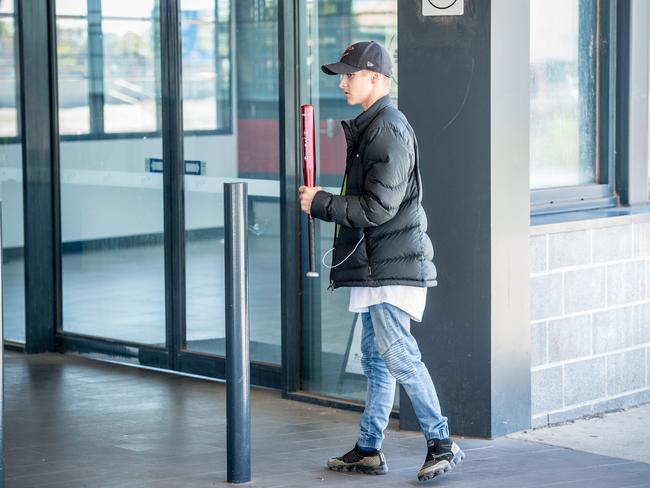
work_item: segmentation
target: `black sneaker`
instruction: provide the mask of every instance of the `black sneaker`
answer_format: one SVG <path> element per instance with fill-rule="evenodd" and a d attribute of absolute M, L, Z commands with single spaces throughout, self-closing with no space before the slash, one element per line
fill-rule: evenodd
<path fill-rule="evenodd" d="M 464 459 L 465 455 L 458 445 L 449 438 L 438 440 L 431 440 L 426 443 L 428 448 L 425 461 L 417 476 L 419 481 L 426 481 L 451 470 Z"/>
<path fill-rule="evenodd" d="M 380 450 L 376 450 L 371 453 L 362 454 L 358 449 L 357 444 L 352 450 L 340 457 L 329 458 L 327 465 L 329 469 L 337 471 L 353 471 L 368 474 L 381 475 L 386 474 L 388 470 L 384 455 Z"/>

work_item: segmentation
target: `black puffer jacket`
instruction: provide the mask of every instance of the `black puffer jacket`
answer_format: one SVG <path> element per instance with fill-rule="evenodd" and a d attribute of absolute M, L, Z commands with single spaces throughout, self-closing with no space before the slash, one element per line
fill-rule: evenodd
<path fill-rule="evenodd" d="M 312 217 L 336 223 L 332 264 L 336 265 L 352 254 L 343 264 L 330 270 L 330 286 L 335 288 L 343 286 L 353 287 L 366 286 L 405 285 L 427 287 L 436 285 L 436 269 L 433 263 L 433 247 L 426 233 L 427 219 L 421 204 L 421 181 L 415 135 L 404 115 L 392 105 L 390 96 L 386 95 L 353 120 L 342 122 L 347 141 L 347 161 L 341 196 L 322 191 L 315 195 L 311 208 Z"/>

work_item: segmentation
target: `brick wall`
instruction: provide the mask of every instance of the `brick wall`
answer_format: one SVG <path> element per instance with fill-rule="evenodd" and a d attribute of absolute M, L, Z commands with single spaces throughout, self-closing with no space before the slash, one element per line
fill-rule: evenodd
<path fill-rule="evenodd" d="M 650 217 L 636 215 L 634 220 L 619 218 L 567 224 L 554 224 L 531 228 L 530 247 L 531 283 L 532 397 L 533 427 L 647 402 L 650 402 L 649 364 L 650 354 Z"/>

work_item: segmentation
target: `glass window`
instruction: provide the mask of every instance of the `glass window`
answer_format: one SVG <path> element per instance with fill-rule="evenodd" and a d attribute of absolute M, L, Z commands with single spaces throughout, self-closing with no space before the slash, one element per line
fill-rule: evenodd
<path fill-rule="evenodd" d="M 212 0 L 182 1 L 182 29 L 181 34 L 183 85 L 183 107 L 184 129 L 188 131 L 203 130 L 230 129 L 229 105 L 230 93 L 230 2 L 226 1 L 216 2 Z"/>
<path fill-rule="evenodd" d="M 0 9 L 0 137 L 15 137 L 18 133 L 18 121 L 16 108 L 17 92 L 16 86 L 17 82 L 15 57 L 16 59 L 16 37 L 14 15 L 12 2 L 2 2 Z"/>
<path fill-rule="evenodd" d="M 87 12 L 87 0 L 56 0 L 56 14 L 63 16 L 86 16 Z"/>
<path fill-rule="evenodd" d="M 74 2 L 70 0 L 64 2 L 56 1 L 57 47 L 58 91 L 59 115 L 59 130 L 62 135 L 73 134 L 86 134 L 90 132 L 89 82 L 88 77 L 88 24 L 86 2 L 82 0 Z"/>
<path fill-rule="evenodd" d="M 103 39 L 104 129 L 106 133 L 140 132 L 154 132 L 160 129 L 157 99 L 160 92 L 160 78 L 157 74 L 160 66 L 159 54 L 157 2 L 153 0 L 142 0 L 135 2 L 128 0 L 102 0 L 101 6 L 102 10 L 101 30 Z"/>
<path fill-rule="evenodd" d="M 16 23 L 13 1 L 5 1 L 0 4 L 0 201 L 2 205 L 2 231 L 3 311 L 4 338 L 9 340 L 19 342 L 25 342 L 25 290 L 24 257 L 22 144 L 17 137 L 20 133 L 17 110 L 20 86 L 17 74 L 18 58 Z"/>
<path fill-rule="evenodd" d="M 597 85 L 596 60 L 598 55 L 596 9 L 597 0 L 530 0 L 530 186 L 534 189 L 592 184 L 597 182 L 596 129 L 596 89 Z"/>
<path fill-rule="evenodd" d="M 311 101 L 318 115 L 319 159 L 319 185 L 328 187 L 328 191 L 339 194 L 345 167 L 346 143 L 340 120 L 355 118 L 363 110 L 358 106 L 349 106 L 338 85 L 339 77 L 323 75 L 320 69 L 321 64 L 337 61 L 346 47 L 355 42 L 373 40 L 385 46 L 393 58 L 393 72 L 397 74 L 397 1 L 345 0 L 311 1 L 307 1 L 308 11 L 310 50 L 306 53 L 310 62 L 310 75 Z M 321 267 L 321 275 L 316 286 L 316 294 L 303 321 L 302 388 L 313 393 L 358 401 L 365 400 L 366 382 L 360 367 L 360 319 L 348 311 L 350 289 L 340 288 L 333 292 L 327 291 L 330 271 Z M 334 224 L 319 222 L 320 234 L 318 256 L 330 249 L 334 238 Z M 397 104 L 397 80 L 395 75 L 391 91 L 393 102 Z"/>
<path fill-rule="evenodd" d="M 60 0 L 56 2 L 59 82 L 59 122 L 62 135 L 156 133 L 161 130 L 160 95 L 160 53 L 157 2 L 153 0 Z M 182 12 L 182 24 L 184 123 L 186 129 L 192 131 L 216 131 L 227 132 L 232 130 L 231 87 L 231 46 L 230 3 L 226 1 L 194 0 L 185 3 Z"/>

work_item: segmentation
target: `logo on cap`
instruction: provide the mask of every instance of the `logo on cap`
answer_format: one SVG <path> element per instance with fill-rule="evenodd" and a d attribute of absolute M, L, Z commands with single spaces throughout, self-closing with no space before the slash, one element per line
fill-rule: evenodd
<path fill-rule="evenodd" d="M 351 53 L 352 50 L 354 50 L 354 45 L 351 45 L 346 48 L 341 57 L 342 58 L 346 57 L 347 55 Z"/>

